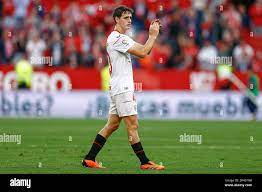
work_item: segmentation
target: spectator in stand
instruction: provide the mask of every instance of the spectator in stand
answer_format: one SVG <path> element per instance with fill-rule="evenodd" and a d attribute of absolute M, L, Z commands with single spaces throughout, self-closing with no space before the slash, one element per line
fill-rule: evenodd
<path fill-rule="evenodd" d="M 217 42 L 218 46 L 217 44 L 218 52 L 218 56 L 221 57 L 229 57 L 233 54 L 231 54 L 230 46 L 226 43 L 228 42 L 222 41 Z"/>
<path fill-rule="evenodd" d="M 252 27 L 252 31 L 260 35 L 262 34 L 262 0 L 256 0 L 254 4 L 250 7 L 249 12 L 249 14 L 251 18 Z"/>
<path fill-rule="evenodd" d="M 53 64 L 54 66 L 58 66 L 62 65 L 63 61 L 63 43 L 61 39 L 61 35 L 59 31 L 55 31 L 53 35 L 53 39 L 50 48 L 51 46 L 51 53 L 53 60 Z"/>
<path fill-rule="evenodd" d="M 198 29 L 197 22 L 197 16 L 195 10 L 192 8 L 188 8 L 188 9 L 183 15 L 183 28 L 184 28 L 183 32 L 185 32 L 185 33 L 188 37 L 196 39 L 199 38 L 196 36 L 200 35 L 197 33 L 200 32 L 200 29 Z"/>
<path fill-rule="evenodd" d="M 171 49 L 170 45 L 166 42 L 161 42 L 156 41 L 155 46 L 152 52 L 152 58 L 151 62 L 153 62 L 153 65 L 155 69 L 164 69 L 167 64 L 168 61 L 171 55 Z"/>
<path fill-rule="evenodd" d="M 203 20 L 201 26 L 201 41 L 202 39 L 202 38 L 207 39 L 207 38 L 210 39 L 211 43 L 214 44 L 215 44 L 215 43 L 217 39 L 215 36 L 216 34 L 214 32 L 214 24 L 215 24 L 214 22 L 212 13 L 208 10 L 205 10 Z M 202 45 L 202 42 L 199 44 Z"/>
<path fill-rule="evenodd" d="M 46 43 L 41 39 L 39 34 L 37 30 L 33 30 L 31 33 L 31 37 L 33 38 L 29 39 L 29 40 L 26 46 L 26 50 L 27 52 L 28 58 L 31 64 L 31 65 L 39 67 L 41 67 L 45 64 L 42 62 L 41 62 L 44 55 L 44 52 L 46 48 Z M 35 61 L 33 62 L 30 61 Z"/>
<path fill-rule="evenodd" d="M 72 1 L 66 9 L 64 13 L 64 17 L 69 24 L 74 24 L 72 23 L 78 24 L 83 21 L 84 17 L 83 18 L 83 13 L 79 6 L 77 2 L 73 1 Z"/>
<path fill-rule="evenodd" d="M 66 49 L 65 53 L 66 57 L 66 62 L 70 67 L 75 68 L 79 65 L 80 61 L 81 57 L 80 59 L 80 54 L 77 50 L 74 40 L 74 39 L 69 37 L 66 42 L 67 43 L 65 44 L 69 46 L 66 46 Z"/>
<path fill-rule="evenodd" d="M 168 61 L 166 66 L 169 67 L 173 67 L 179 69 L 183 69 L 183 58 L 184 60 L 183 55 L 181 45 L 183 41 L 184 37 L 184 35 L 179 35 L 176 43 L 173 42 L 174 44 L 173 48 L 171 52 L 171 56 Z M 172 48 L 172 45 L 171 46 Z"/>
<path fill-rule="evenodd" d="M 57 30 L 59 30 L 59 26 L 55 23 L 55 19 L 52 18 L 51 15 L 47 14 L 47 16 L 46 14 L 42 20 L 41 25 L 41 29 L 40 27 L 41 32 L 44 32 L 51 33 Z"/>
<path fill-rule="evenodd" d="M 185 33 L 183 23 L 182 25 L 181 18 L 181 13 L 179 9 L 175 9 L 177 8 L 175 6 L 172 12 L 171 11 L 169 28 L 167 30 L 169 31 L 168 36 L 169 37 L 168 41 L 171 47 L 172 47 L 172 51 L 171 56 L 166 66 L 169 67 L 174 67 L 178 68 L 181 67 L 182 57 L 181 53 L 182 55 L 180 44 L 181 34 L 183 34 Z"/>
<path fill-rule="evenodd" d="M 36 13 L 37 17 L 43 18 L 45 14 L 46 8 L 43 3 L 43 0 L 33 0 L 29 6 L 29 8 L 28 13 L 32 12 L 34 10 Z"/>
<path fill-rule="evenodd" d="M 2 25 L 5 27 L 9 28 L 13 28 L 15 26 L 14 17 L 13 19 L 14 7 L 12 1 L 3 1 L 3 8 L 2 12 L 4 16 Z"/>
<path fill-rule="evenodd" d="M 241 39 L 239 45 L 236 46 L 233 51 L 233 56 L 235 63 L 235 67 L 240 71 L 247 71 L 247 70 L 252 64 L 252 60 L 254 55 L 254 51 L 252 47 L 248 44 L 246 43 L 244 39 Z"/>
<path fill-rule="evenodd" d="M 178 35 L 182 33 L 183 31 L 184 33 L 183 28 L 181 22 L 181 12 L 179 10 L 175 10 L 171 13 L 170 20 L 171 20 L 170 23 L 169 27 L 171 27 L 167 30 L 169 30 L 169 34 L 168 35 L 170 38 L 171 42 L 174 41 L 174 43 L 177 41 L 178 37 Z"/>
<path fill-rule="evenodd" d="M 25 29 L 31 30 L 32 28 L 41 29 L 42 19 L 38 14 L 37 9 L 38 8 L 35 8 L 31 10 L 28 14 L 28 16 L 26 20 L 25 21 Z"/>
<path fill-rule="evenodd" d="M 253 68 L 255 72 L 257 72 L 262 71 L 262 51 L 261 50 L 257 50 L 259 51 L 256 51 L 256 53 L 253 64 L 252 68 Z"/>
<path fill-rule="evenodd" d="M 0 0 L 0 18 L 2 21 L 3 13 L 3 0 Z"/>
<path fill-rule="evenodd" d="M 80 31 L 81 46 L 82 60 L 81 62 L 84 66 L 89 67 L 94 67 L 90 62 L 90 56 L 92 55 L 91 52 L 91 45 L 92 43 L 90 33 L 88 29 L 88 26 L 86 25 L 82 25 L 84 26 L 81 26 L 79 31 Z"/>
<path fill-rule="evenodd" d="M 6 58 L 5 47 L 4 43 L 5 43 L 3 36 L 3 31 L 1 27 L 0 30 L 0 64 L 5 64 L 6 62 Z"/>
<path fill-rule="evenodd" d="M 96 41 L 96 42 L 93 46 L 92 52 L 95 59 L 95 61 L 94 65 L 96 69 L 100 70 L 106 65 L 108 61 L 106 55 L 107 55 L 105 51 L 105 49 L 103 45 L 104 45 L 104 41 L 102 36 L 97 36 Z"/>
<path fill-rule="evenodd" d="M 238 7 L 238 10 L 241 16 L 242 27 L 247 28 L 245 29 L 250 29 L 250 19 L 247 13 L 246 7 L 244 5 L 240 4 Z"/>
<path fill-rule="evenodd" d="M 45 48 L 41 54 L 47 56 L 53 56 L 55 60 L 55 65 L 65 64 L 74 67 L 80 66 L 93 67 L 100 70 L 106 63 L 105 44 L 104 39 L 112 30 L 113 19 L 109 16 L 116 4 L 124 4 L 134 9 L 132 34 L 142 37 L 144 33 L 148 28 L 151 20 L 156 17 L 161 19 L 162 27 L 158 44 L 159 48 L 154 51 L 146 58 L 142 59 L 134 58 L 134 63 L 136 68 L 144 68 L 148 70 L 156 70 L 170 67 L 180 69 L 193 69 L 198 67 L 198 55 L 207 47 L 203 46 L 203 39 L 209 38 L 212 44 L 217 45 L 221 44 L 217 42 L 223 41 L 221 47 L 216 47 L 224 53 L 224 49 L 230 50 L 229 56 L 233 56 L 233 50 L 238 43 L 238 40 L 245 30 L 249 33 L 250 27 L 255 36 L 261 34 L 261 10 L 262 0 L 258 0 L 249 7 L 242 5 L 236 1 L 228 0 L 213 1 L 207 0 L 167 0 L 163 1 L 151 0 L 119 0 L 97 1 L 73 1 L 69 0 L 57 1 L 53 3 L 49 0 L 18 0 L 6 1 L 0 0 L 0 19 L 3 21 L 1 26 L 4 31 L 0 40 L 0 59 L 2 63 L 11 61 L 25 51 L 25 47 L 32 38 L 30 31 L 34 29 L 40 34 Z M 256 56 L 254 61 L 256 69 L 260 69 L 260 57 Z M 10 34 L 11 31 L 11 37 L 7 38 L 6 34 Z M 168 51 L 165 52 L 166 47 L 168 47 Z"/>
<path fill-rule="evenodd" d="M 14 54 L 13 38 L 13 34 L 11 33 L 13 33 L 10 29 L 6 28 L 3 33 L 5 34 L 3 34 L 4 40 L 4 46 L 5 54 L 6 62 L 9 62 L 7 63 L 11 62 L 12 59 Z"/>
<path fill-rule="evenodd" d="M 152 61 L 152 54 L 148 55 L 147 57 L 143 58 L 132 57 L 133 65 L 134 68 L 140 68 L 148 70 L 153 70 L 153 65 L 151 61 Z M 147 38 L 147 33 L 143 30 L 141 31 L 136 33 L 135 36 L 137 37 L 133 38 L 138 40 L 136 41 L 142 44 L 144 44 L 146 42 Z"/>
<path fill-rule="evenodd" d="M 17 33 L 18 34 L 14 36 L 14 46 L 15 50 L 14 51 L 14 60 L 16 60 L 16 59 L 21 57 L 21 56 L 26 54 L 26 48 L 27 38 L 26 31 L 23 29 L 22 29 Z"/>
<path fill-rule="evenodd" d="M 211 44 L 209 39 L 205 39 L 204 41 L 204 45 L 200 50 L 197 57 L 198 58 L 199 66 L 200 64 L 200 69 L 205 70 L 212 70 L 212 71 L 216 69 L 216 63 L 214 63 L 215 60 L 218 55 L 217 48 Z"/>
<path fill-rule="evenodd" d="M 234 39 L 233 35 L 231 35 L 233 32 L 231 30 L 225 29 L 222 34 L 222 41 L 225 42 L 230 49 L 229 48 L 230 52 L 229 55 L 231 56 L 233 55 L 233 51 L 234 47 L 239 43 Z"/>
<path fill-rule="evenodd" d="M 28 1 L 30 0 L 13 0 L 13 2 L 15 9 L 14 15 L 16 24 L 15 26 L 19 28 L 21 28 L 23 24 L 23 21 L 26 16 L 27 10 L 27 8 L 30 2 Z"/>
<path fill-rule="evenodd" d="M 192 6 L 194 9 L 200 11 L 198 10 L 203 11 L 205 9 L 208 3 L 208 0 L 196 0 L 192 1 Z"/>
<path fill-rule="evenodd" d="M 205 10 L 208 4 L 207 0 L 196 0 L 192 1 L 192 7 L 195 11 L 195 30 L 193 32 L 194 38 L 197 44 L 202 45 L 202 22 L 203 24 Z"/>
<path fill-rule="evenodd" d="M 222 18 L 225 22 L 225 25 L 231 29 L 233 29 L 240 30 L 241 26 L 241 16 L 239 12 L 238 12 L 233 4 L 229 3 L 228 6 L 228 8 L 224 11 L 222 11 Z"/>
<path fill-rule="evenodd" d="M 62 18 L 62 13 L 60 7 L 56 4 L 55 3 L 52 9 L 51 8 L 50 14 L 51 20 L 55 22 L 57 24 L 59 24 L 61 22 Z"/>
<path fill-rule="evenodd" d="M 199 51 L 197 45 L 196 46 L 195 42 L 193 38 L 188 38 L 186 39 L 185 40 L 185 45 L 184 43 L 182 50 L 183 48 L 184 62 L 184 69 L 192 69 L 196 68 L 195 63 L 196 65 L 196 60 L 198 52 Z"/>
<path fill-rule="evenodd" d="M 145 1 L 141 0 L 137 0 L 134 2 L 136 2 L 134 6 L 134 16 L 133 16 L 134 18 L 132 22 L 135 27 L 136 27 L 136 31 L 140 32 L 140 31 L 144 30 L 145 26 L 145 19 L 143 18 L 147 17 L 148 12 L 147 9 Z"/>

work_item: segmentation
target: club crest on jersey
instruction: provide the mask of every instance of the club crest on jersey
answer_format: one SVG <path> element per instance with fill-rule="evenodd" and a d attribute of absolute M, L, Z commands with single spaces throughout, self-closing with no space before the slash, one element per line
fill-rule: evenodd
<path fill-rule="evenodd" d="M 122 44 L 127 45 L 128 45 L 128 43 L 124 38 L 122 41 Z"/>

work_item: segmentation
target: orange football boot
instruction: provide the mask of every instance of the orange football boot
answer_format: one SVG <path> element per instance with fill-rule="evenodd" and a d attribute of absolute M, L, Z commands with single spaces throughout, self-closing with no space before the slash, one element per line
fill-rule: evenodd
<path fill-rule="evenodd" d="M 106 168 L 104 167 L 95 161 L 91 160 L 84 159 L 82 162 L 82 164 L 84 167 L 93 168 Z"/>
<path fill-rule="evenodd" d="M 151 169 L 152 170 L 163 170 L 166 168 L 162 165 L 160 165 L 153 163 L 155 162 L 150 161 L 149 162 L 140 166 L 140 169 L 143 170 Z"/>

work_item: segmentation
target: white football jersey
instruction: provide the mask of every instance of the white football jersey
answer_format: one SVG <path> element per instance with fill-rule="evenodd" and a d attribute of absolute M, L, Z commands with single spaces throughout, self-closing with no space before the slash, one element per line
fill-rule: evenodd
<path fill-rule="evenodd" d="M 106 50 L 107 48 L 109 67 L 109 71 L 111 76 L 110 85 L 110 94 L 113 96 L 122 93 L 130 91 L 134 91 L 133 72 L 132 68 L 131 57 L 129 53 L 127 51 L 130 47 L 134 45 L 135 42 L 128 36 L 124 34 L 122 34 L 116 31 L 112 31 L 110 35 L 108 36 Z"/>

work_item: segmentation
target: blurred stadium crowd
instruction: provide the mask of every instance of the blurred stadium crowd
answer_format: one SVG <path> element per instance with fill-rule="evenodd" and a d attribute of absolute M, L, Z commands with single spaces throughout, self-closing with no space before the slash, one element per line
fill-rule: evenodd
<path fill-rule="evenodd" d="M 132 35 L 135 40 L 141 43 L 145 42 L 148 36 L 148 29 L 150 22 L 155 18 L 160 18 L 162 23 L 161 33 L 150 56 L 142 59 L 133 58 L 135 68 L 142 68 L 150 70 L 159 70 L 169 68 L 203 70 L 215 70 L 215 66 L 209 58 L 216 57 L 232 57 L 235 70 L 246 71 L 251 64 L 255 71 L 262 71 L 262 61 L 261 42 L 256 41 L 251 45 L 246 39 L 261 37 L 262 31 L 262 0 L 233 1 L 229 0 L 109 0 L 105 1 L 93 0 L 56 0 L 0 0 L 0 65 L 11 65 L 18 58 L 24 55 L 28 58 L 37 57 L 52 57 L 54 66 L 87 67 L 101 70 L 107 63 L 107 56 L 105 48 L 107 36 L 113 29 L 114 23 L 112 16 L 112 12 L 116 5 L 124 4 L 134 9 Z M 38 67 L 46 67 L 42 62 L 35 62 L 31 64 Z"/>

